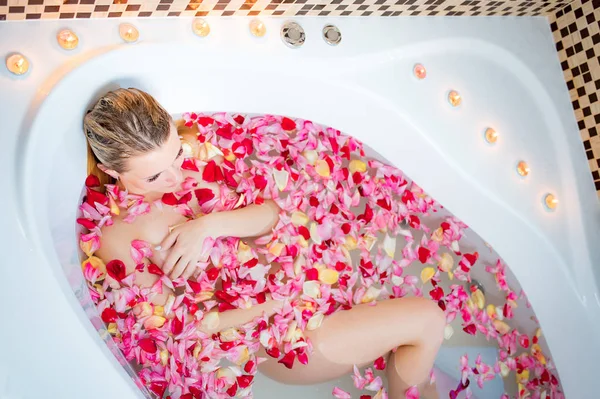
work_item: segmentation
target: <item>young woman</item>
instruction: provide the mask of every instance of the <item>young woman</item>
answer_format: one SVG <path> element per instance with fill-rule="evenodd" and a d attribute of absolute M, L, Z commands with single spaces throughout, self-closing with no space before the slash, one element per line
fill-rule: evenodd
<path fill-rule="evenodd" d="M 319 329 L 304 332 L 312 343 L 313 351 L 306 366 L 298 363 L 291 370 L 271 359 L 261 364 L 258 370 L 271 378 L 287 384 L 311 384 L 330 380 L 352 371 L 353 365 L 365 365 L 382 356 L 386 359 L 389 398 L 403 398 L 410 387 L 417 386 L 425 397 L 437 397 L 435 390 L 428 382 L 435 357 L 443 339 L 445 316 L 435 302 L 423 298 L 405 298 L 380 301 L 376 306 L 360 305 L 326 316 Z M 103 96 L 84 117 L 84 129 L 88 144 L 88 168 L 90 173 L 98 176 L 103 184 L 116 184 L 120 189 L 143 196 L 145 201 L 151 204 L 167 193 L 180 191 L 182 183 L 189 177 L 197 181 L 197 188 L 207 188 L 219 195 L 219 184 L 203 182 L 202 171 L 182 170 L 184 159 L 183 139 L 189 143 L 197 143 L 196 130 L 180 125 L 179 129 L 170 116 L 149 94 L 136 89 L 118 89 Z M 192 278 L 198 272 L 196 264 L 201 260 L 203 243 L 207 238 L 226 237 L 240 237 L 251 243 L 252 238 L 268 234 L 278 221 L 280 209 L 273 200 L 266 200 L 260 205 L 253 204 L 234 210 L 218 210 L 190 220 L 171 207 L 152 207 L 148 213 L 137 216 L 132 223 L 126 222 L 127 212 L 122 212 L 113 218 L 114 224 L 102 228 L 101 246 L 95 254 L 107 262 L 114 258 L 125 262 L 127 274 L 135 273 L 135 284 L 144 287 L 152 287 L 160 277 L 147 271 L 139 272 L 130 255 L 131 241 L 138 239 L 158 246 L 150 260 L 172 279 L 179 277 Z M 264 313 L 271 316 L 283 303 L 269 298 L 266 302 L 248 309 L 229 310 L 219 315 L 218 325 L 198 325 L 203 331 L 214 332 L 243 324 Z M 155 305 L 164 305 L 171 290 L 164 285 L 162 293 L 151 298 Z M 202 213 L 194 200 L 189 203 L 195 215 Z M 215 162 L 223 162 L 218 155 Z"/>

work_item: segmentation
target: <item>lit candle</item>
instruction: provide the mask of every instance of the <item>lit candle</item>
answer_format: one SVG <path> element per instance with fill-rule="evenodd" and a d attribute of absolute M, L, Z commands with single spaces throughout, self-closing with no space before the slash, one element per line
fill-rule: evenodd
<path fill-rule="evenodd" d="M 257 19 L 253 19 L 250 23 L 250 31 L 253 35 L 257 37 L 261 37 L 265 35 L 266 31 L 266 27 L 263 22 Z"/>
<path fill-rule="evenodd" d="M 546 207 L 551 210 L 555 210 L 558 204 L 558 200 L 553 194 L 549 193 L 545 195 L 544 200 Z"/>
<path fill-rule="evenodd" d="M 210 32 L 210 28 L 209 24 L 203 19 L 201 18 L 197 18 L 193 20 L 192 27 L 193 32 L 198 36 L 202 37 L 206 37 Z"/>
<path fill-rule="evenodd" d="M 530 173 L 530 169 L 528 165 L 525 161 L 520 161 L 517 166 L 517 170 L 518 174 L 524 177 L 528 175 Z"/>
<path fill-rule="evenodd" d="M 460 105 L 462 101 L 460 94 L 456 91 L 455 90 L 451 90 L 448 95 L 448 100 L 450 104 L 454 107 L 456 107 Z"/>
<path fill-rule="evenodd" d="M 122 23 L 119 27 L 119 33 L 121 37 L 124 41 L 128 43 L 132 43 L 137 41 L 139 37 L 139 31 L 133 25 L 126 23 Z"/>
<path fill-rule="evenodd" d="M 57 39 L 58 43 L 63 49 L 67 50 L 71 50 L 75 49 L 78 45 L 79 40 L 76 34 L 72 31 L 68 29 L 65 29 L 60 31 L 57 35 Z"/>
<path fill-rule="evenodd" d="M 485 131 L 485 138 L 488 143 L 492 144 L 496 143 L 498 136 L 497 132 L 492 128 L 487 128 Z"/>
<path fill-rule="evenodd" d="M 421 64 L 416 64 L 414 67 L 413 72 L 416 78 L 420 80 L 421 80 L 425 78 L 426 76 L 426 71 L 425 67 Z"/>
<path fill-rule="evenodd" d="M 23 75 L 28 71 L 29 67 L 29 63 L 27 59 L 21 54 L 17 53 L 11 55 L 7 57 L 6 62 L 6 66 L 8 70 L 12 73 L 16 75 Z"/>

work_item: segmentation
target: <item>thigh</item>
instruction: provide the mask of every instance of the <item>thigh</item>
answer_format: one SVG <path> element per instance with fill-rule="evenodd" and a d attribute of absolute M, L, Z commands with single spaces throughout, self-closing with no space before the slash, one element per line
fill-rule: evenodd
<path fill-rule="evenodd" d="M 289 384 L 313 384 L 337 378 L 351 371 L 355 364 L 360 367 L 373 361 L 381 356 L 386 356 L 393 349 L 401 345 L 409 345 L 414 343 L 423 331 L 423 307 L 431 307 L 432 301 L 421 298 L 404 298 L 378 302 L 376 306 L 366 305 L 358 305 L 349 310 L 341 311 L 325 318 L 320 328 L 313 331 L 306 331 L 305 335 L 312 341 L 313 351 L 306 366 L 296 362 L 291 370 L 271 359 L 260 366 L 259 370 L 268 377 Z M 262 352 L 264 357 L 269 357 Z"/>

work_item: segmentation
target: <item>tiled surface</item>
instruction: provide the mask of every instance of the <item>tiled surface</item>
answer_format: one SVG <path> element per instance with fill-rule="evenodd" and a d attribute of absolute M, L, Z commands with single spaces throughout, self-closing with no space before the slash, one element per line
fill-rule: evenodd
<path fill-rule="evenodd" d="M 564 7 L 570 0 L 534 0 L 528 1 L 514 0 L 491 1 L 487 0 L 0 0 L 0 20 L 13 20 L 34 19 L 128 17 L 171 16 L 234 16 L 272 15 L 349 16 L 386 16 L 415 15 L 437 16 L 444 15 L 452 16 L 469 15 L 512 15 L 516 16 L 549 15 Z"/>
<path fill-rule="evenodd" d="M 600 100 L 600 0 L 577 0 L 550 17 L 550 21 L 560 60 L 578 124 L 585 151 L 598 195 L 600 198 Z"/>

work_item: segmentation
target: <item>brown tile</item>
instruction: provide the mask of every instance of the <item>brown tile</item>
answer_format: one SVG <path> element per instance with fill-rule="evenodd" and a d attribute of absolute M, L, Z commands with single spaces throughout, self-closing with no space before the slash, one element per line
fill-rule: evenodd
<path fill-rule="evenodd" d="M 41 19 L 41 14 L 26 14 L 26 18 L 24 18 L 28 20 Z"/>
<path fill-rule="evenodd" d="M 140 12 L 138 15 L 138 17 L 150 17 L 152 14 L 152 12 L 151 12 L 143 11 L 145 12 Z"/>
<path fill-rule="evenodd" d="M 60 8 L 60 6 L 45 6 L 44 11 L 44 13 L 48 13 L 59 12 Z"/>
<path fill-rule="evenodd" d="M 76 18 L 87 19 L 89 19 L 91 17 L 91 13 L 87 12 L 89 13 L 78 13 L 76 14 Z"/>
<path fill-rule="evenodd" d="M 43 0 L 28 0 L 28 5 L 43 5 Z"/>
<path fill-rule="evenodd" d="M 109 12 L 108 14 L 108 18 L 113 18 L 120 17 L 122 14 L 122 12 Z"/>
<path fill-rule="evenodd" d="M 94 12 L 108 12 L 110 7 L 109 5 L 96 5 L 94 9 Z"/>
<path fill-rule="evenodd" d="M 2 14 L 0 14 L 0 21 L 5 21 L 6 19 L 6 15 Z"/>
<path fill-rule="evenodd" d="M 141 6 L 142 5 L 136 4 L 131 4 L 126 6 L 126 11 L 139 11 Z"/>
<path fill-rule="evenodd" d="M 25 11 L 25 7 L 23 6 L 12 6 L 10 7 L 9 8 L 9 14 L 24 13 Z"/>
<path fill-rule="evenodd" d="M 7 0 L 0 0 L 0 6 L 7 6 Z"/>
<path fill-rule="evenodd" d="M 74 18 L 75 14 L 73 13 L 61 13 L 60 12 L 59 19 L 70 19 Z"/>

